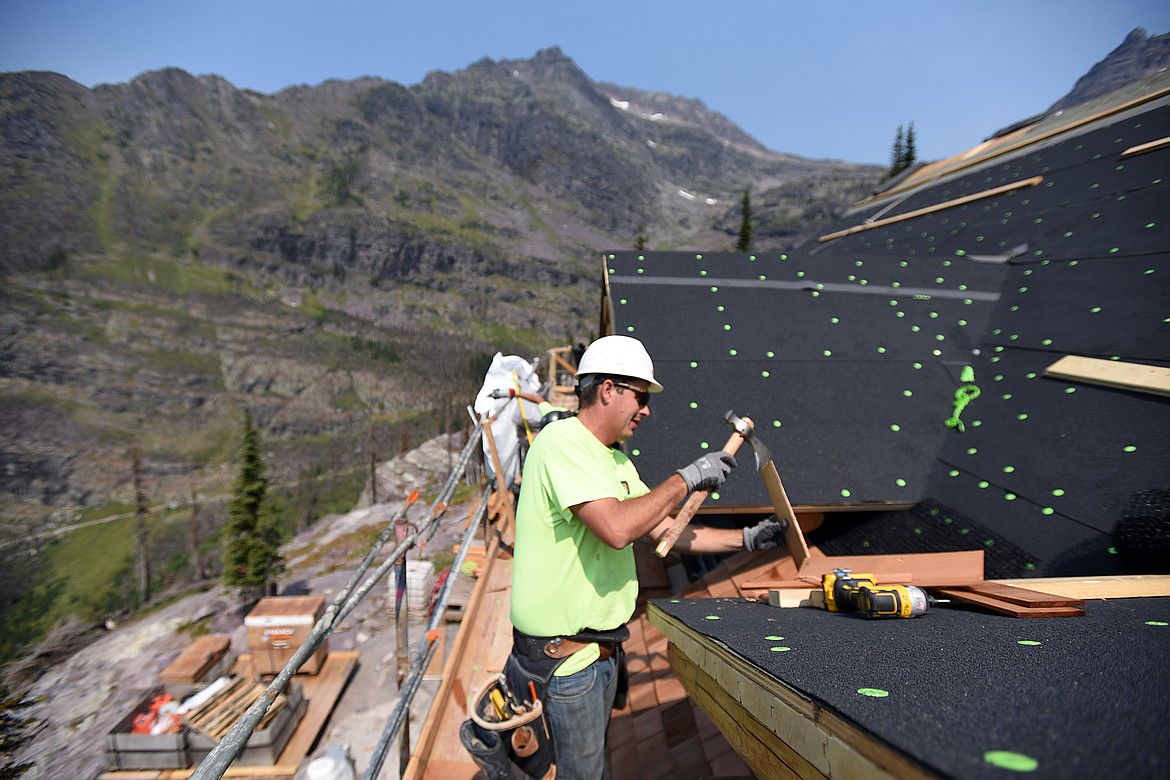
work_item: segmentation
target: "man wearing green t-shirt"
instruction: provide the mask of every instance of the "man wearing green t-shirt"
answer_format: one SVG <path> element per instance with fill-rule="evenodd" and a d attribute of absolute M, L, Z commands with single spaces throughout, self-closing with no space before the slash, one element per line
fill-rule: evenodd
<path fill-rule="evenodd" d="M 535 439 L 527 455 L 517 512 L 511 612 L 515 642 L 507 673 L 525 691 L 530 680 L 540 689 L 556 753 L 558 779 L 600 780 L 609 776 L 604 738 L 616 692 L 622 642 L 628 635 L 625 625 L 634 612 L 638 590 L 632 542 L 647 535 L 655 540 L 670 527 L 670 513 L 691 491 L 721 487 L 736 461 L 723 451 L 703 455 L 652 489 L 642 482 L 634 465 L 616 445 L 628 440 L 649 413 L 650 395 L 664 389 L 654 378 L 652 360 L 638 339 L 611 335 L 595 341 L 580 358 L 578 374 L 579 415 L 547 425 Z M 683 552 L 718 553 L 777 547 L 783 540 L 783 525 L 771 518 L 744 530 L 689 527 L 675 546 Z"/>

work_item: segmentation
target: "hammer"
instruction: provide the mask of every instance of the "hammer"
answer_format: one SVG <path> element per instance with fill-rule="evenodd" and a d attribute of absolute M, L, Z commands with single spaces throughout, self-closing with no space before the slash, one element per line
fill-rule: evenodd
<path fill-rule="evenodd" d="M 666 532 L 661 536 L 655 549 L 657 555 L 662 559 L 668 554 L 687 525 L 711 491 L 707 490 L 696 490 L 689 497 Z M 724 421 L 733 425 L 735 431 L 727 441 L 722 450 L 733 455 L 745 440 L 751 440 L 754 449 L 757 445 L 752 436 L 754 425 L 750 418 L 739 418 L 730 410 L 724 415 Z M 759 462 L 759 453 L 757 452 L 757 466 Z M 770 460 L 771 456 L 769 452 L 766 459 Z"/>
<path fill-rule="evenodd" d="M 809 556 L 808 546 L 774 464 L 772 454 L 766 445 L 754 436 L 754 425 L 750 418 L 737 416 L 732 409 L 724 414 L 724 421 L 733 426 L 735 431 L 723 449 L 732 455 L 746 439 L 751 445 L 755 459 L 756 469 L 763 478 L 777 517 L 788 522 L 785 531 L 786 544 L 798 569 Z M 660 539 L 655 551 L 659 557 L 665 557 L 710 491 L 696 491 L 687 501 L 666 533 Z"/>

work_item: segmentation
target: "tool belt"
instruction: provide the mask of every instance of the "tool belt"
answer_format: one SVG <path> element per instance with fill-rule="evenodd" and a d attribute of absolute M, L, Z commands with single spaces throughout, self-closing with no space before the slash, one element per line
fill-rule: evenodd
<path fill-rule="evenodd" d="M 532 694 L 533 688 L 522 691 L 515 689 L 501 675 L 487 683 L 474 697 L 469 719 L 460 724 L 460 740 L 488 780 L 514 780 L 517 769 L 524 777 L 538 780 L 552 780 L 556 777 L 555 752 L 548 727 L 545 721 L 542 701 Z"/>
<path fill-rule="evenodd" d="M 594 643 L 598 644 L 600 652 L 599 660 L 607 660 L 624 641 L 629 638 L 629 629 L 623 625 L 616 629 L 605 631 L 598 631 L 587 629 L 571 636 L 538 637 L 525 634 L 513 628 L 514 650 L 529 660 L 542 665 L 550 660 L 557 662 L 554 666 L 578 651 Z"/>
<path fill-rule="evenodd" d="M 599 660 L 604 661 L 614 656 L 617 667 L 618 683 L 613 708 L 618 709 L 624 707 L 628 697 L 628 676 L 622 644 L 630 635 L 628 627 L 624 625 L 607 631 L 587 629 L 571 636 L 550 636 L 540 637 L 528 635 L 514 628 L 512 660 L 519 670 L 512 669 L 508 678 L 520 671 L 525 678 L 534 678 L 540 695 L 560 664 L 571 655 L 593 643 L 597 643 L 600 651 Z"/>

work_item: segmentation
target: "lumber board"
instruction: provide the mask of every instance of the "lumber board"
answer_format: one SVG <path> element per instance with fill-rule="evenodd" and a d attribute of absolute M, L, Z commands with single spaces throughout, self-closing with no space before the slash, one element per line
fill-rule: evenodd
<path fill-rule="evenodd" d="M 192 684 L 199 682 L 207 673 L 230 649 L 230 636 L 223 634 L 209 634 L 198 638 L 184 649 L 159 675 L 159 683 Z"/>
<path fill-rule="evenodd" d="M 923 587 L 972 585 L 984 581 L 984 552 L 979 550 L 932 553 L 918 553 L 850 556 L 809 557 L 799 571 L 799 579 L 819 583 L 822 576 L 838 568 L 871 573 L 884 580 L 887 575 L 896 574 L 901 577 L 910 576 L 899 583 Z"/>
<path fill-rule="evenodd" d="M 1170 136 L 1158 139 L 1142 144 L 1130 147 L 1125 150 L 1121 153 L 1121 158 L 1124 159 L 1136 155 L 1165 148 L 1170 147 Z"/>
<path fill-rule="evenodd" d="M 992 582 L 985 582 L 977 585 L 967 586 L 961 589 L 966 592 L 970 592 L 1029 607 L 1041 607 L 1064 606 L 1080 607 L 1085 605 L 1084 599 L 1046 593 L 1035 589 Z"/>
<path fill-rule="evenodd" d="M 901 214 L 860 224 L 849 228 L 819 237 L 818 242 L 825 242 L 857 233 L 911 219 L 991 197 L 1037 185 L 1043 182 L 1044 176 L 1035 176 L 1004 185 Z"/>
<path fill-rule="evenodd" d="M 1070 606 L 1053 606 L 1029 607 L 960 589 L 938 589 L 934 591 L 940 596 L 956 601 L 978 606 L 994 612 L 1012 617 L 1021 618 L 1081 617 L 1085 614 L 1083 609 Z"/>
<path fill-rule="evenodd" d="M 1076 355 L 1066 355 L 1047 367 L 1045 376 L 1170 397 L 1170 368 L 1122 361 L 1107 360 Z"/>
<path fill-rule="evenodd" d="M 308 754 L 319 735 L 359 662 L 360 652 L 356 651 L 330 651 L 316 675 L 295 675 L 293 679 L 301 684 L 303 694 L 308 702 L 305 712 L 288 742 L 282 751 L 277 763 L 279 767 L 286 767 L 294 770 Z"/>
<path fill-rule="evenodd" d="M 1084 616 L 1084 610 L 1074 606 L 1049 606 L 1029 607 L 959 588 L 942 588 L 933 590 L 938 594 L 954 600 L 979 606 L 1000 614 L 1022 618 L 1079 617 Z"/>
<path fill-rule="evenodd" d="M 481 623 L 481 610 L 491 587 L 488 581 L 498 564 L 499 538 L 493 536 L 488 543 L 482 566 L 460 624 L 459 630 L 449 652 L 441 683 L 433 699 L 422 728 L 412 750 L 412 755 L 403 775 L 403 780 L 419 780 L 427 775 L 429 763 L 434 755 L 435 760 L 445 760 L 452 731 L 456 740 L 458 728 L 452 728 L 450 723 L 456 719 L 463 721 L 465 709 L 451 709 L 452 699 L 458 690 L 463 695 L 471 695 L 472 686 L 467 679 L 467 656 L 471 642 L 485 631 L 493 631 L 495 627 Z M 463 751 L 467 761 L 471 762 L 470 756 Z"/>
<path fill-rule="evenodd" d="M 1132 598 L 1170 596 L 1170 575 L 1114 575 L 1095 577 L 1058 577 L 993 580 L 988 582 L 1005 585 L 1039 589 L 1046 593 L 1072 598 L 1089 599 Z"/>

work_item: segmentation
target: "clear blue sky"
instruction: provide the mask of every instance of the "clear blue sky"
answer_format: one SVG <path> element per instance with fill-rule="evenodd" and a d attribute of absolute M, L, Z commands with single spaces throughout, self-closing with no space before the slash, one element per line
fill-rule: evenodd
<path fill-rule="evenodd" d="M 995 130 L 1047 108 L 1138 26 L 1155 35 L 1170 32 L 1169 0 L 731 0 L 589 0 L 193 0 L 0 0 L 0 71 L 52 70 L 86 85 L 125 82 L 146 71 L 174 65 L 197 75 L 218 74 L 237 86 L 270 94 L 288 86 L 370 75 L 413 86 L 432 70 L 455 71 L 481 58 L 523 59 L 556 44 L 592 79 L 703 100 L 771 149 L 812 157 L 887 164 L 897 126 L 914 121 L 920 159 L 936 159 L 967 150 Z"/>

